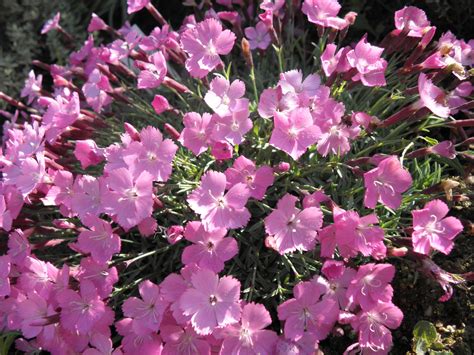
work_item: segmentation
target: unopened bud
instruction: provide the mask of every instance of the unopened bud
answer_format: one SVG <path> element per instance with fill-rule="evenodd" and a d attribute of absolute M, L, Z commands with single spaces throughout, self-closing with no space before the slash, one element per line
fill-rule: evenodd
<path fill-rule="evenodd" d="M 243 55 L 246 62 L 249 67 L 254 67 L 253 59 L 250 48 L 250 45 L 247 39 L 244 37 L 241 42 L 242 52 Z"/>

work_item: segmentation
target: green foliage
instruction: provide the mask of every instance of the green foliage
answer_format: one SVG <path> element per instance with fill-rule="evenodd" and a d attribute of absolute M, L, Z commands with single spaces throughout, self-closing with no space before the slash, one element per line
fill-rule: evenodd
<path fill-rule="evenodd" d="M 424 320 L 420 320 L 415 326 L 413 330 L 413 351 L 415 351 L 417 355 L 423 355 L 427 353 L 431 355 L 452 355 L 452 352 L 443 350 L 444 346 L 440 341 L 440 337 L 434 325 L 430 322 Z"/>

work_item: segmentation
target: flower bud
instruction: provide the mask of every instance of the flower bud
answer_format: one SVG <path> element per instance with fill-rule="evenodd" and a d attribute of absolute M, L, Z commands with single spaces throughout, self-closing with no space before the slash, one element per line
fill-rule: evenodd
<path fill-rule="evenodd" d="M 280 162 L 275 169 L 276 172 L 279 173 L 284 173 L 289 171 L 290 169 L 290 164 L 286 162 Z"/>
<path fill-rule="evenodd" d="M 183 239 L 184 228 L 182 226 L 178 225 L 174 225 L 170 227 L 169 227 L 166 232 L 166 236 L 168 240 L 169 243 L 173 245 L 175 244 L 182 239 Z"/>

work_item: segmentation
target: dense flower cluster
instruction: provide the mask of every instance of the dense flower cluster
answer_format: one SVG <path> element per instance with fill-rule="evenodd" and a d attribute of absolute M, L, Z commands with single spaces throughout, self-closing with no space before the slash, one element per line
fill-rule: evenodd
<path fill-rule="evenodd" d="M 463 227 L 461 220 L 448 215 L 449 209 L 441 194 L 431 195 L 426 189 L 439 182 L 451 159 L 468 155 L 459 149 L 469 144 L 473 121 L 463 118 L 472 107 L 469 72 L 474 64 L 474 43 L 458 39 L 448 31 L 433 45 L 435 30 L 422 10 L 410 6 L 395 12 L 395 28 L 378 47 L 365 36 L 352 45 L 341 46 L 357 14 L 350 12 L 338 18 L 341 7 L 337 0 L 263 1 L 218 0 L 215 6 L 186 1 L 195 11 L 174 31 L 149 0 L 128 0 L 128 13 L 148 10 L 160 25 L 147 35 L 128 23 L 116 31 L 94 14 L 88 28 L 90 36 L 64 66 L 35 62 L 42 74 L 31 71 L 21 94 L 26 104 L 0 93 L 0 98 L 10 103 L 0 156 L 0 231 L 7 238 L 0 257 L 0 329 L 21 332 L 16 348 L 28 352 L 43 350 L 56 354 L 312 354 L 337 332 L 354 332 L 359 340 L 348 347 L 347 353 L 387 354 L 393 345 L 391 330 L 398 328 L 404 316 L 393 300 L 395 270 L 390 257 L 404 257 L 439 282 L 447 294 L 440 299 L 446 302 L 460 279 L 439 268 L 430 258 L 437 251 L 448 255 Z M 61 28 L 59 13 L 42 28 L 42 34 L 56 29 L 71 46 L 73 37 Z M 43 77 L 51 76 L 53 88 L 43 87 Z M 453 133 L 448 141 L 439 132 L 442 128 Z M 448 92 L 441 87 L 448 80 Z"/>

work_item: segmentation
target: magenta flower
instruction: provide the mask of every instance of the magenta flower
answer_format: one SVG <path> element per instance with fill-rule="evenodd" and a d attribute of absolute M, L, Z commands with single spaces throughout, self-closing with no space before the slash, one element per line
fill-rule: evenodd
<path fill-rule="evenodd" d="M 384 48 L 374 46 L 368 43 L 365 35 L 357 44 L 354 49 L 348 52 L 346 56 L 350 66 L 357 69 L 358 73 L 351 79 L 354 81 L 362 80 L 363 85 L 371 87 L 374 86 L 382 86 L 386 85 L 384 73 L 387 66 L 387 61 L 380 57 L 384 49 Z"/>
<path fill-rule="evenodd" d="M 249 27 L 245 28 L 245 35 L 249 42 L 251 50 L 258 49 L 264 50 L 270 45 L 271 41 L 271 37 L 266 24 L 260 21 L 259 21 L 255 27 Z"/>
<path fill-rule="evenodd" d="M 339 308 L 336 302 L 330 298 L 320 300 L 323 290 L 320 286 L 310 282 L 300 282 L 293 289 L 294 298 L 288 300 L 278 306 L 278 319 L 285 321 L 284 330 L 285 337 L 291 340 L 298 341 L 308 332 L 318 340 L 324 339 L 329 333 L 337 321 L 339 312 Z"/>
<path fill-rule="evenodd" d="M 85 140 L 77 140 L 75 145 L 74 154 L 77 160 L 79 160 L 83 169 L 89 168 L 87 167 L 92 166 L 97 165 L 104 160 L 104 154 L 103 149 L 99 148 L 94 140 L 89 139 Z"/>
<path fill-rule="evenodd" d="M 447 141 L 443 141 L 435 145 L 428 148 L 428 152 L 450 159 L 454 159 L 456 156 L 456 151 L 452 141 L 448 140 Z"/>
<path fill-rule="evenodd" d="M 359 331 L 359 345 L 363 352 L 372 353 L 388 354 L 392 346 L 392 336 L 389 329 L 395 329 L 400 326 L 403 318 L 403 314 L 400 309 L 390 302 L 385 303 L 380 302 L 368 310 L 362 310 L 354 319 L 351 324 L 355 331 Z"/>
<path fill-rule="evenodd" d="M 137 87 L 140 89 L 152 89 L 160 86 L 164 79 L 167 73 L 166 59 L 160 50 L 149 57 L 149 63 L 140 61 L 137 61 L 136 64 L 141 70 L 138 78 L 138 82 Z"/>
<path fill-rule="evenodd" d="M 233 229 L 243 227 L 247 224 L 250 218 L 250 214 L 245 206 L 251 193 L 244 184 L 239 184 L 235 185 L 225 194 L 226 182 L 226 176 L 222 173 L 213 171 L 209 171 L 201 178 L 201 185 L 189 195 L 187 200 L 193 211 L 200 215 L 205 229 L 211 231 L 222 228 Z"/>
<path fill-rule="evenodd" d="M 423 209 L 412 211 L 413 221 L 413 227 L 412 240 L 415 252 L 428 255 L 431 248 L 439 251 L 447 255 L 450 253 L 454 245 L 453 239 L 463 230 L 463 225 L 456 217 L 446 217 L 449 211 L 448 206 L 439 199 L 428 202 Z"/>
<path fill-rule="evenodd" d="M 57 296 L 58 301 L 61 308 L 60 321 L 61 325 L 66 329 L 72 331 L 76 331 L 80 334 L 87 334 L 96 326 L 101 322 L 102 318 L 107 316 L 108 311 L 110 311 L 101 299 L 97 292 L 96 288 L 91 281 L 83 280 L 80 284 L 80 291 L 78 292 L 68 289 L 61 291 Z"/>
<path fill-rule="evenodd" d="M 21 327 L 22 335 L 28 338 L 33 338 L 38 336 L 46 338 L 50 338 L 54 336 L 55 330 L 55 325 L 50 322 L 48 318 L 52 318 L 57 315 L 54 309 L 53 304 L 33 291 L 32 292 L 28 292 L 25 299 L 19 303 L 17 311 L 18 311 L 18 315 L 21 319 Z"/>
<path fill-rule="evenodd" d="M 10 286 L 10 282 L 9 277 L 11 265 L 11 260 L 9 255 L 4 255 L 0 256 L 0 297 L 2 297 L 9 296 L 11 291 Z"/>
<path fill-rule="evenodd" d="M 142 220 L 151 215 L 153 208 L 152 176 L 144 170 L 135 180 L 129 170 L 122 168 L 110 171 L 108 176 L 104 179 L 109 190 L 102 193 L 102 201 L 105 211 L 111 215 L 116 216 L 118 224 L 127 229 L 131 228 L 141 222 Z"/>
<path fill-rule="evenodd" d="M 136 324 L 131 318 L 124 318 L 114 324 L 118 333 L 123 336 L 121 344 L 125 354 L 155 354 L 159 355 L 162 354 L 163 346 L 161 339 L 157 333 L 144 329 L 137 329 Z"/>
<path fill-rule="evenodd" d="M 188 222 L 183 237 L 194 244 L 184 248 L 182 255 L 182 262 L 186 265 L 194 263 L 202 268 L 206 268 L 217 273 L 224 269 L 224 263 L 234 257 L 238 252 L 238 248 L 237 243 L 234 238 L 224 238 L 228 231 L 225 229 L 218 229 L 208 233 L 199 221 Z"/>
<path fill-rule="evenodd" d="M 210 334 L 218 327 L 224 327 L 239 321 L 241 310 L 239 302 L 240 294 L 240 282 L 231 276 L 226 276 L 219 279 L 218 275 L 207 269 L 202 269 L 194 273 L 191 278 L 191 287 L 186 290 L 180 298 L 179 303 L 184 315 L 191 316 L 191 323 L 196 332 L 203 335 Z"/>
<path fill-rule="evenodd" d="M 303 207 L 303 208 L 316 207 L 320 207 L 321 202 L 325 202 L 330 200 L 330 198 L 325 194 L 323 190 L 318 190 L 310 194 L 305 196 L 302 203 Z"/>
<path fill-rule="evenodd" d="M 129 145 L 123 152 L 123 159 L 130 168 L 134 175 L 137 176 L 144 171 L 148 172 L 152 177 L 154 181 L 163 182 L 167 181 L 172 171 L 172 162 L 178 148 L 176 144 L 170 139 L 163 139 L 162 133 L 156 128 L 149 126 L 140 131 L 140 141 L 132 141 Z"/>
<path fill-rule="evenodd" d="M 177 325 L 162 325 L 160 331 L 160 335 L 165 343 L 161 355 L 190 354 L 195 353 L 201 355 L 211 355 L 211 348 L 208 341 L 194 331 L 191 325 L 187 325 L 184 327 Z"/>
<path fill-rule="evenodd" d="M 127 13 L 129 14 L 140 11 L 142 9 L 147 6 L 150 2 L 150 0 L 127 0 Z"/>
<path fill-rule="evenodd" d="M 393 280 L 395 273 L 395 269 L 393 265 L 389 264 L 375 264 L 372 263 L 360 266 L 355 277 L 349 286 L 347 292 L 347 296 L 352 304 L 359 304 L 363 310 L 369 310 L 375 306 L 376 306 L 379 301 L 384 302 L 390 302 L 393 295 L 393 288 L 389 283 Z"/>
<path fill-rule="evenodd" d="M 354 139 L 358 136 L 360 132 L 360 128 L 357 126 L 348 126 L 344 124 L 339 124 L 331 126 L 327 129 L 322 130 L 321 135 L 318 140 L 317 145 L 317 149 L 320 154 L 325 157 L 331 153 L 335 155 L 342 156 L 350 151 L 350 140 Z"/>
<path fill-rule="evenodd" d="M 186 68 L 193 77 L 202 78 L 217 67 L 223 63 L 218 55 L 227 55 L 232 50 L 236 37 L 230 30 L 222 30 L 222 24 L 216 19 L 210 18 L 199 23 L 193 28 L 186 30 L 181 37 L 181 43 L 184 50 L 189 56 L 186 62 Z"/>
<path fill-rule="evenodd" d="M 241 183 L 246 184 L 248 189 L 250 190 L 250 197 L 261 200 L 264 196 L 268 187 L 272 185 L 274 180 L 273 169 L 268 166 L 263 166 L 256 169 L 255 163 L 243 156 L 239 156 L 234 162 L 233 166 L 225 171 L 227 183 L 227 188 L 230 188 L 235 185 Z"/>
<path fill-rule="evenodd" d="M 315 207 L 311 207 L 301 210 L 296 207 L 297 197 L 287 194 L 278 201 L 277 208 L 270 215 L 265 218 L 265 232 L 274 238 L 276 250 L 282 255 L 297 250 L 304 251 L 309 250 L 314 247 L 316 241 L 317 233 L 321 228 L 323 216 L 319 208 Z"/>
<path fill-rule="evenodd" d="M 233 154 L 233 146 L 229 143 L 225 141 L 221 142 L 217 141 L 218 142 L 214 141 L 211 146 L 211 153 L 214 158 L 219 161 L 219 160 L 222 161 L 227 160 L 232 158 Z"/>
<path fill-rule="evenodd" d="M 329 260 L 324 262 L 321 270 L 323 275 L 327 277 L 327 281 L 320 276 L 313 277 L 313 282 L 322 286 L 326 286 L 325 294 L 322 298 L 330 298 L 335 300 L 339 306 L 340 310 L 345 310 L 349 304 L 349 300 L 347 296 L 347 289 L 356 275 L 356 270 L 348 267 L 345 267 L 343 261 Z"/>
<path fill-rule="evenodd" d="M 327 77 L 331 76 L 331 74 L 336 73 L 345 72 L 349 70 L 350 68 L 346 55 L 350 50 L 350 48 L 346 47 L 339 49 L 336 54 L 337 45 L 331 43 L 326 46 L 324 51 L 321 56 L 321 64 L 324 72 Z"/>
<path fill-rule="evenodd" d="M 211 138 L 216 141 L 225 141 L 231 144 L 236 145 L 241 144 L 244 138 L 244 136 L 253 126 L 252 122 L 249 116 L 248 102 L 247 105 L 242 107 L 235 107 L 231 114 L 226 116 L 215 116 L 213 129 Z"/>
<path fill-rule="evenodd" d="M 107 336 L 101 333 L 95 333 L 91 335 L 90 344 L 93 348 L 89 348 L 84 351 L 82 355 L 123 355 L 123 352 L 119 349 L 113 350 L 113 343 L 109 336 Z"/>
<path fill-rule="evenodd" d="M 412 6 L 405 7 L 395 12 L 394 18 L 395 20 L 395 26 L 398 30 L 402 30 L 406 32 L 409 37 L 416 37 L 421 38 L 426 32 L 430 27 L 430 23 L 424 11 L 416 7 Z"/>
<path fill-rule="evenodd" d="M 27 104 L 31 104 L 35 98 L 39 96 L 42 88 L 42 81 L 43 77 L 41 74 L 35 77 L 35 73 L 32 69 L 29 73 L 28 77 L 25 81 L 25 83 L 24 87 L 21 92 L 21 97 L 28 97 Z"/>
<path fill-rule="evenodd" d="M 302 12 L 308 17 L 308 21 L 322 27 L 328 27 L 340 30 L 347 27 L 348 23 L 344 19 L 337 17 L 341 7 L 337 0 L 304 0 L 302 7 Z"/>
<path fill-rule="evenodd" d="M 280 113 L 275 113 L 274 118 L 274 128 L 270 140 L 270 144 L 277 148 L 282 150 L 291 156 L 295 160 L 305 153 L 308 147 L 316 142 L 321 134 L 320 129 L 313 123 L 313 119 L 308 108 L 297 108 L 290 112 L 288 116 Z"/>
<path fill-rule="evenodd" d="M 420 101 L 414 105 L 426 107 L 435 114 L 443 118 L 447 118 L 450 113 L 450 109 L 447 101 L 447 97 L 444 91 L 434 85 L 431 80 L 427 78 L 426 74 L 420 73 L 418 80 L 418 88 L 420 97 Z"/>
<path fill-rule="evenodd" d="M 412 179 L 410 173 L 402 167 L 400 162 L 396 156 L 389 156 L 378 163 L 378 167 L 369 171 L 364 174 L 364 185 L 366 189 L 364 199 L 364 205 L 369 208 L 375 208 L 377 201 L 392 209 L 396 209 L 400 206 L 402 199 L 402 193 L 409 189 L 412 184 Z"/>
<path fill-rule="evenodd" d="M 146 279 L 145 281 L 141 282 L 138 287 L 141 298 L 131 297 L 125 300 L 122 307 L 123 312 L 125 317 L 133 318 L 134 322 L 134 327 L 138 327 L 144 331 L 149 330 L 149 332 L 158 332 L 163 316 L 168 304 L 160 294 L 160 291 L 158 286 Z"/>
<path fill-rule="evenodd" d="M 213 124 L 211 124 L 212 120 L 212 115 L 208 113 L 201 114 L 194 112 L 189 112 L 184 115 L 183 119 L 184 127 L 185 127 L 181 133 L 179 140 L 184 146 L 192 151 L 195 155 L 199 155 L 206 151 L 210 142 L 210 137 L 212 132 Z"/>
<path fill-rule="evenodd" d="M 107 263 L 99 263 L 90 257 L 82 257 L 76 276 L 80 282 L 87 280 L 91 281 L 97 289 L 99 296 L 104 299 L 109 297 L 113 289 L 114 284 L 118 281 L 118 272 L 116 267 L 109 267 Z"/>
<path fill-rule="evenodd" d="M 70 201 L 70 207 L 72 211 L 78 215 L 83 220 L 88 214 L 98 216 L 102 213 L 103 209 L 101 202 L 101 193 L 103 193 L 104 187 L 102 178 L 98 179 L 89 175 L 82 176 L 77 176 L 73 186 Z"/>
<path fill-rule="evenodd" d="M 157 114 L 160 114 L 171 109 L 172 108 L 169 103 L 167 99 L 164 96 L 160 95 L 155 95 L 155 96 L 151 104 L 153 108 Z"/>
<path fill-rule="evenodd" d="M 77 244 L 80 250 L 86 253 L 90 253 L 94 260 L 99 263 L 105 263 L 112 259 L 112 256 L 120 251 L 121 243 L 121 239 L 117 234 L 113 233 L 111 224 L 97 217 L 88 214 L 82 221 L 89 229 L 82 232 L 79 235 Z"/>
<path fill-rule="evenodd" d="M 261 117 L 265 118 L 269 118 L 273 117 L 277 112 L 288 113 L 299 106 L 298 98 L 294 93 L 290 93 L 283 95 L 281 86 L 277 86 L 276 88 L 269 88 L 264 90 L 260 96 L 258 107 L 258 112 Z"/>
<path fill-rule="evenodd" d="M 220 350 L 220 354 L 273 354 L 275 351 L 275 346 L 279 336 L 273 331 L 264 329 L 272 323 L 272 321 L 269 313 L 262 304 L 249 303 L 243 306 L 241 321 L 236 324 L 230 325 L 223 329 L 217 336 L 224 339 Z"/>
<path fill-rule="evenodd" d="M 92 13 L 90 22 L 89 23 L 87 30 L 89 32 L 93 32 L 102 30 L 106 30 L 108 27 L 107 25 L 102 18 L 100 18 L 97 14 L 93 13 Z"/>
<path fill-rule="evenodd" d="M 245 84 L 240 80 L 234 80 L 231 84 L 225 77 L 217 76 L 210 82 L 210 90 L 205 94 L 204 100 L 209 107 L 217 114 L 220 116 L 225 116 L 231 114 L 233 109 L 245 94 Z"/>
<path fill-rule="evenodd" d="M 60 27 L 59 23 L 61 16 L 60 12 L 57 12 L 54 17 L 46 21 L 43 26 L 41 30 L 41 34 L 45 34 L 52 30 L 57 29 L 61 28 Z"/>

